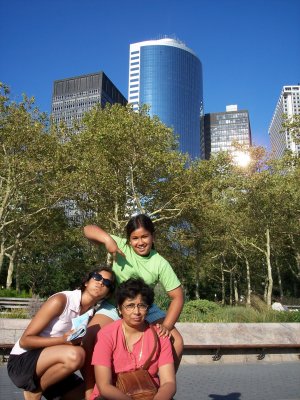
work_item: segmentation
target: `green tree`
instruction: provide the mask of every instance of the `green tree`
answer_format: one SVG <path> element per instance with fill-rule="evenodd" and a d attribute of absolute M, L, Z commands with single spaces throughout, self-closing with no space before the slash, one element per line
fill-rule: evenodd
<path fill-rule="evenodd" d="M 38 227 L 45 222 L 47 216 L 62 196 L 62 188 L 65 184 L 62 178 L 63 169 L 62 158 L 63 148 L 55 131 L 50 132 L 46 115 L 34 107 L 34 99 L 30 99 L 25 96 L 21 102 L 17 103 L 10 100 L 8 87 L 0 84 L 0 127 L 1 131 L 0 146 L 0 269 L 5 258 L 9 260 L 6 285 L 9 289 L 11 285 L 15 262 L 22 252 L 24 240 L 33 234 Z"/>
<path fill-rule="evenodd" d="M 146 212 L 153 217 L 156 221 L 168 219 L 172 221 L 180 214 L 186 205 L 185 194 L 188 190 L 188 175 L 186 167 L 188 158 L 179 152 L 172 130 L 163 125 L 157 118 L 150 118 L 146 108 L 137 113 L 130 108 L 114 104 L 103 109 L 99 106 L 84 116 L 82 129 L 78 135 L 70 135 L 68 144 L 69 148 L 69 155 L 68 162 L 73 163 L 70 179 L 72 190 L 69 194 L 86 217 L 95 223 L 99 223 L 111 232 L 121 233 L 131 213 L 136 212 Z"/>

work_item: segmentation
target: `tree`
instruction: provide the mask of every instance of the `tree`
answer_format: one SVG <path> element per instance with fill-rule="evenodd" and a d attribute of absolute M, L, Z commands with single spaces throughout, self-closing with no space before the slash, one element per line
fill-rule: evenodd
<path fill-rule="evenodd" d="M 300 115 L 298 114 L 296 114 L 291 117 L 288 117 L 286 114 L 284 117 L 283 124 L 283 128 L 284 128 L 289 131 L 294 142 L 298 144 L 300 144 Z"/>
<path fill-rule="evenodd" d="M 10 100 L 9 89 L 1 83 L 0 88 L 0 127 L 1 131 L 0 146 L 0 241 L 1 245 L 0 260 L 0 270 L 5 257 L 9 259 L 9 263 L 6 284 L 7 288 L 11 287 L 15 261 L 21 251 L 24 240 L 31 235 L 46 220 L 47 216 L 62 196 L 62 188 L 66 179 L 61 179 L 64 170 L 62 162 L 63 149 L 55 130 L 50 132 L 46 115 L 34 107 L 34 99 L 30 99 L 25 96 L 19 104 Z"/>
<path fill-rule="evenodd" d="M 156 220 L 173 219 L 180 215 L 185 205 L 183 200 L 188 186 L 186 165 L 188 158 L 177 151 L 177 144 L 172 131 L 164 125 L 156 118 L 151 118 L 145 108 L 138 113 L 134 112 L 131 108 L 118 105 L 109 106 L 103 109 L 99 106 L 85 116 L 83 120 L 83 128 L 79 134 L 70 136 L 69 141 L 69 159 L 73 164 L 70 179 L 72 183 L 72 190 L 69 194 L 76 202 L 79 208 L 95 223 L 99 222 L 111 232 L 121 233 L 131 213 L 136 212 L 146 212 Z"/>

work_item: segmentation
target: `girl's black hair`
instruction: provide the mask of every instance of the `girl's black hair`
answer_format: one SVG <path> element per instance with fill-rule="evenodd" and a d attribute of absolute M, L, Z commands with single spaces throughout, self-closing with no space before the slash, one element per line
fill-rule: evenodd
<path fill-rule="evenodd" d="M 127 243 L 129 243 L 131 233 L 137 229 L 141 228 L 141 227 L 145 229 L 152 234 L 153 236 L 155 232 L 155 228 L 153 223 L 150 217 L 144 214 L 139 214 L 134 216 L 127 222 L 126 229 Z M 152 244 L 152 249 L 154 249 L 154 244 Z"/>
<path fill-rule="evenodd" d="M 134 299 L 136 296 L 141 295 L 143 300 L 149 307 L 153 304 L 154 298 L 154 290 L 150 286 L 145 283 L 143 279 L 139 278 L 131 278 L 124 282 L 119 285 L 116 291 L 116 301 L 119 308 L 120 308 L 126 299 Z"/>
<path fill-rule="evenodd" d="M 111 279 L 114 285 L 110 286 L 109 291 L 110 294 L 114 292 L 115 288 L 115 284 L 116 278 L 115 274 L 111 267 L 105 264 L 100 264 L 99 266 L 90 272 L 88 274 L 83 280 L 79 288 L 83 293 L 86 288 L 85 284 L 91 279 L 93 274 L 96 272 L 106 271 L 110 273 L 111 275 Z"/>

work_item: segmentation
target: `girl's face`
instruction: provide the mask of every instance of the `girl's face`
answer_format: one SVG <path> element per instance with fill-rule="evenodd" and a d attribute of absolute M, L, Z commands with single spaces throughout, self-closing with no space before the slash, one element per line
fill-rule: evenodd
<path fill-rule="evenodd" d="M 90 280 L 86 283 L 86 287 L 89 291 L 91 293 L 96 297 L 100 299 L 107 297 L 110 291 L 110 287 L 113 282 L 112 279 L 112 275 L 110 272 L 103 270 L 104 271 L 99 271 L 94 273 Z"/>
<path fill-rule="evenodd" d="M 133 327 L 137 327 L 143 323 L 145 319 L 147 314 L 148 306 L 143 300 L 142 295 L 137 295 L 134 299 L 126 298 L 123 303 L 119 309 L 119 313 L 121 314 L 122 318 L 127 325 Z"/>
<path fill-rule="evenodd" d="M 146 256 L 149 254 L 152 247 L 153 241 L 154 240 L 153 236 L 149 231 L 142 227 L 139 227 L 139 228 L 133 231 L 130 236 L 129 241 L 129 242 L 133 249 L 136 253 L 137 254 L 141 256 Z"/>

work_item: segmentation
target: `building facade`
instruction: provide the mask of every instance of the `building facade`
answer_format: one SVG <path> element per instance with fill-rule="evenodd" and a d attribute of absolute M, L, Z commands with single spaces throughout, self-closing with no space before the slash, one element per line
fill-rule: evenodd
<path fill-rule="evenodd" d="M 127 105 L 127 100 L 105 74 L 104 72 L 98 72 L 54 81 L 52 100 L 52 119 L 53 123 L 58 124 L 65 121 L 67 127 L 71 127 L 74 121 L 80 121 L 84 113 L 92 109 L 99 102 L 103 108 L 108 103 L 112 104 L 119 103 L 123 105 Z M 60 203 L 70 224 L 81 225 L 86 214 L 79 209 L 75 200 L 70 199 Z"/>
<path fill-rule="evenodd" d="M 225 151 L 234 152 L 235 150 L 234 143 L 238 143 L 247 148 L 251 146 L 252 142 L 251 129 L 250 125 L 249 114 L 247 110 L 238 110 L 237 105 L 226 106 L 226 111 L 222 112 L 205 114 L 203 119 L 204 121 L 204 125 L 203 134 L 201 138 L 201 159 L 209 159 L 211 155 L 220 151 Z"/>
<path fill-rule="evenodd" d="M 81 120 L 83 114 L 91 109 L 99 102 L 103 108 L 107 102 L 111 104 L 118 103 L 123 105 L 127 105 L 127 100 L 106 75 L 102 72 L 88 74 L 54 81 L 52 100 L 52 121 L 57 124 L 64 121 L 69 128 L 74 120 Z"/>
<path fill-rule="evenodd" d="M 295 143 L 290 133 L 287 129 L 284 130 L 282 125 L 284 115 L 291 119 L 296 114 L 300 115 L 300 85 L 292 85 L 288 86 L 284 86 L 282 90 L 274 112 L 272 120 L 269 128 L 269 132 L 271 147 L 274 157 L 279 158 L 283 156 L 285 150 L 289 150 L 296 154 L 300 154 L 300 145 Z"/>
<path fill-rule="evenodd" d="M 179 148 L 182 152 L 186 152 L 193 158 L 200 156 L 200 118 L 203 113 L 203 99 L 202 66 L 200 60 L 193 51 L 180 41 L 168 38 L 153 40 L 130 44 L 128 102 L 132 105 L 134 110 L 138 110 L 141 105 L 148 105 L 150 116 L 158 116 L 163 123 L 174 129 L 174 134 L 179 136 Z"/>

